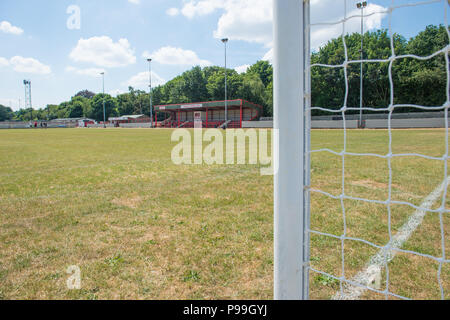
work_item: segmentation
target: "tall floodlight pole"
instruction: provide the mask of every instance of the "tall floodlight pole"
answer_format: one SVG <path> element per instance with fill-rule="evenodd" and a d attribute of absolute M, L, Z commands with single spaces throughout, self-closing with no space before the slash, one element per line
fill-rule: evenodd
<path fill-rule="evenodd" d="M 227 38 L 225 38 L 221 40 L 224 44 L 225 46 L 225 123 L 227 123 L 228 119 L 228 107 L 227 98 L 228 100 L 227 93 L 227 43 L 229 39 Z M 227 126 L 228 125 L 225 125 L 225 129 Z"/>
<path fill-rule="evenodd" d="M 150 108 L 150 114 L 151 124 L 151 128 L 153 128 L 153 118 L 152 101 L 152 73 L 151 64 L 152 60 L 153 59 L 149 58 L 147 60 L 149 63 L 149 90 Z"/>
<path fill-rule="evenodd" d="M 367 1 L 365 1 L 357 3 L 357 8 L 362 10 L 361 11 L 361 55 L 360 86 L 360 127 L 362 127 L 363 119 L 363 58 L 364 60 L 363 50 L 364 24 L 364 20 L 363 22 L 364 14 L 364 9 L 367 5 Z"/>
<path fill-rule="evenodd" d="M 31 89 L 31 80 L 25 80 L 23 81 L 25 88 L 25 109 L 29 108 L 30 110 L 30 121 L 32 121 L 33 120 L 32 109 Z"/>
<path fill-rule="evenodd" d="M 105 102 L 105 94 L 104 77 L 105 73 L 103 72 L 99 74 L 103 75 L 102 76 L 103 80 L 103 118 L 104 128 L 106 128 L 106 119 Z"/>

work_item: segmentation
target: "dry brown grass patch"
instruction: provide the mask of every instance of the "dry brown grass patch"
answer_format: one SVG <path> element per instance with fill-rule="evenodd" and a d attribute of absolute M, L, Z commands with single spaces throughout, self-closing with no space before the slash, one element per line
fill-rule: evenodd
<path fill-rule="evenodd" d="M 124 206 L 132 209 L 136 209 L 141 204 L 143 200 L 142 199 L 139 195 L 130 195 L 132 196 L 127 196 L 119 198 L 112 200 L 112 203 L 119 206 Z"/>

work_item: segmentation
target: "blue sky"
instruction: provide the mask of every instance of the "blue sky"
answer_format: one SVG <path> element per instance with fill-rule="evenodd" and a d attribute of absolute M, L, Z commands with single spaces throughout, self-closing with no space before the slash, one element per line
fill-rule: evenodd
<path fill-rule="evenodd" d="M 24 96 L 23 79 L 30 79 L 32 83 L 33 107 L 38 108 L 67 101 L 80 90 L 86 89 L 96 92 L 101 92 L 101 78 L 98 73 L 104 70 L 106 91 L 113 94 L 127 91 L 128 85 L 147 90 L 148 66 L 145 57 L 150 56 L 155 60 L 152 64 L 154 86 L 163 83 L 195 65 L 223 65 L 224 52 L 220 37 L 230 37 L 228 56 L 229 67 L 239 71 L 261 59 L 271 60 L 272 36 L 271 0 L 69 0 L 0 0 L 0 103 L 18 110 L 20 97 L 23 106 Z M 439 0 L 435 3 L 394 10 L 392 29 L 408 38 L 424 29 L 426 25 L 443 23 L 447 0 Z M 343 18 L 343 0 L 312 0 L 312 21 L 335 21 Z M 328 27 L 325 31 L 313 27 L 312 40 L 313 47 L 318 47 L 341 32 L 340 25 Z M 387 14 L 376 14 L 365 19 L 365 28 L 371 30 L 388 25 Z M 369 1 L 368 13 L 381 11 L 391 5 L 391 0 L 383 1 Z M 347 22 L 347 30 L 351 32 L 359 31 L 360 19 L 356 18 Z M 348 16 L 357 13 L 356 0 L 347 0 Z M 70 6 L 79 9 L 79 30 L 77 25 L 78 19 L 75 11 L 66 12 Z M 418 3 L 413 0 L 396 0 L 394 4 Z M 67 21 L 72 22 L 69 29 Z"/>

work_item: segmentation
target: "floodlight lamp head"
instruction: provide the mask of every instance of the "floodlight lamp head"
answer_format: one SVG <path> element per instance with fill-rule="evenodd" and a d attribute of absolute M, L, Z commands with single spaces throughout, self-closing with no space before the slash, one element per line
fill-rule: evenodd
<path fill-rule="evenodd" d="M 227 38 L 225 38 L 221 40 L 223 43 L 227 43 L 229 39 Z"/>
<path fill-rule="evenodd" d="M 153 60 L 150 58 L 148 58 L 147 61 L 150 62 Z"/>
<path fill-rule="evenodd" d="M 367 5 L 367 1 L 365 1 L 357 3 L 357 7 L 358 9 L 365 8 Z"/>

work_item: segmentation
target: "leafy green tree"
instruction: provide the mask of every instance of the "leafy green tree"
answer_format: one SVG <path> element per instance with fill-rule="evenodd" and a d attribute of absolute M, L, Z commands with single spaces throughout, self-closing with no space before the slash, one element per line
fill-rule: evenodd
<path fill-rule="evenodd" d="M 68 111 L 71 106 L 71 102 L 69 101 L 65 101 L 67 102 L 62 102 L 59 106 L 58 110 L 56 114 L 59 119 L 67 117 Z"/>
<path fill-rule="evenodd" d="M 188 71 L 182 74 L 184 87 L 183 90 L 184 96 L 186 96 L 187 100 L 186 102 L 199 102 L 207 100 L 207 96 L 208 94 L 206 86 L 207 82 L 201 69 L 201 67 L 197 66 Z"/>
<path fill-rule="evenodd" d="M 36 113 L 33 109 L 29 108 L 25 109 L 21 109 L 15 112 L 15 120 L 24 121 L 36 120 L 35 119 Z"/>
<path fill-rule="evenodd" d="M 107 121 L 109 117 L 117 116 L 118 114 L 117 109 L 117 105 L 115 99 L 108 94 L 97 94 L 93 99 L 92 103 L 93 113 L 93 118 L 97 121 L 103 121 L 103 101 L 105 101 L 105 109 L 106 119 Z"/>
<path fill-rule="evenodd" d="M 162 90 L 162 86 L 158 86 L 154 88 L 153 87 L 152 93 L 152 97 L 153 105 L 159 105 L 164 103 L 164 98 Z"/>
<path fill-rule="evenodd" d="M 118 111 L 120 115 L 130 115 L 134 113 L 134 105 L 132 97 L 129 93 L 124 93 L 126 94 L 122 94 L 118 95 L 116 99 L 117 99 Z"/>
<path fill-rule="evenodd" d="M 139 113 L 136 108 L 134 114 L 144 114 L 149 115 L 150 113 L 150 101 L 149 94 L 143 91 L 140 91 L 139 95 L 137 97 L 137 104 L 139 107 Z"/>
<path fill-rule="evenodd" d="M 396 63 L 396 72 L 394 73 L 395 89 L 395 103 L 400 104 L 413 104 L 427 106 L 440 106 L 445 103 L 447 95 L 447 76 L 446 69 L 445 54 L 443 53 L 429 59 L 423 60 L 411 58 L 406 58 Z M 444 25 L 436 26 L 430 25 L 423 31 L 409 41 L 405 48 L 405 53 L 422 57 L 427 57 L 445 48 L 448 44 L 449 39 L 446 31 Z M 417 111 L 417 108 L 402 108 L 402 111 Z"/>
<path fill-rule="evenodd" d="M 141 114 L 149 114 L 149 105 L 150 105 L 148 93 L 142 90 L 136 90 L 132 87 L 129 87 L 128 99 L 123 96 L 118 101 L 118 110 L 121 115 L 125 115 L 134 114 L 134 115 Z M 125 106 L 120 104 L 125 103 Z"/>
<path fill-rule="evenodd" d="M 95 93 L 88 90 L 84 90 L 79 92 L 74 96 L 77 97 L 81 97 L 89 99 L 92 99 L 95 95 Z"/>
<path fill-rule="evenodd" d="M 264 116 L 268 117 L 272 117 L 273 115 L 273 79 L 268 85 L 265 90 L 265 94 L 266 100 L 264 104 L 262 105 L 265 107 L 264 110 Z"/>
<path fill-rule="evenodd" d="M 166 101 L 165 103 L 171 104 L 187 102 L 188 99 L 184 93 L 184 89 L 185 85 L 184 80 L 182 76 L 177 76 L 177 77 L 170 81 L 165 84 L 164 89 L 164 93 L 166 96 Z"/>
<path fill-rule="evenodd" d="M 332 109 L 340 109 L 345 103 L 349 107 L 359 107 L 360 101 L 360 63 L 350 63 L 346 70 L 348 75 L 345 75 L 343 67 L 330 68 L 319 66 L 311 68 L 312 94 L 312 105 Z M 363 107 L 386 108 L 390 103 L 389 79 L 388 74 L 389 62 L 363 63 L 363 89 Z M 379 60 L 388 59 L 391 55 L 390 38 L 386 29 L 364 34 L 364 59 Z M 341 38 L 331 40 L 317 52 L 312 53 L 311 64 L 320 64 L 340 66 L 345 62 L 345 52 L 343 42 Z M 345 37 L 348 59 L 351 61 L 360 60 L 361 34 L 355 33 Z M 406 40 L 402 36 L 394 35 L 394 46 L 398 55 L 404 53 Z M 348 93 L 347 100 L 345 100 L 346 82 L 348 86 Z M 322 114 L 323 112 L 315 110 L 312 115 Z"/>
<path fill-rule="evenodd" d="M 273 69 L 269 62 L 264 60 L 262 60 L 257 62 L 253 65 L 249 67 L 246 73 L 253 73 L 259 76 L 264 86 L 267 87 L 273 80 Z"/>
<path fill-rule="evenodd" d="M 262 105 L 265 103 L 265 91 L 266 89 L 263 83 L 258 74 L 254 73 L 248 73 L 243 75 L 242 76 L 242 82 L 238 92 L 238 96 L 246 100 Z"/>
<path fill-rule="evenodd" d="M 75 118 L 80 117 L 89 117 L 92 113 L 92 108 L 91 104 L 92 98 L 88 98 L 81 96 L 76 96 L 71 99 L 71 107 L 69 107 L 70 112 Z M 77 111 L 72 111 L 75 107 Z"/>
<path fill-rule="evenodd" d="M 215 73 L 218 72 L 223 72 L 223 70 L 224 68 L 217 66 L 210 66 L 203 68 L 203 71 L 204 77 L 208 83 L 210 77 Z"/>
<path fill-rule="evenodd" d="M 6 107 L 2 105 L 0 105 L 0 121 L 12 120 L 14 116 L 13 110 L 9 107 Z"/>
<path fill-rule="evenodd" d="M 209 98 L 209 100 L 214 101 L 220 101 L 225 99 L 225 73 L 223 68 L 220 68 L 219 70 L 210 75 L 206 86 Z M 242 84 L 242 77 L 234 70 L 227 69 L 227 99 L 234 99 L 239 98 L 239 90 Z"/>
<path fill-rule="evenodd" d="M 83 106 L 81 102 L 77 101 L 73 103 L 68 107 L 66 115 L 67 118 L 79 118 L 83 117 Z"/>
<path fill-rule="evenodd" d="M 47 105 L 46 110 L 47 116 L 49 120 L 55 119 L 58 118 L 58 112 L 60 108 L 60 106 L 58 105 Z"/>

